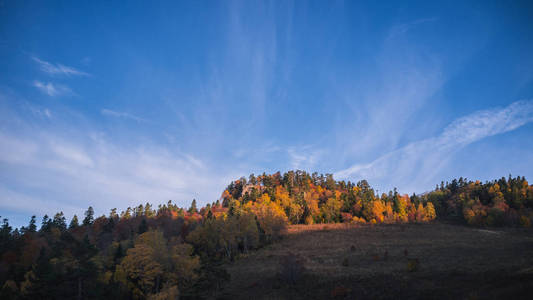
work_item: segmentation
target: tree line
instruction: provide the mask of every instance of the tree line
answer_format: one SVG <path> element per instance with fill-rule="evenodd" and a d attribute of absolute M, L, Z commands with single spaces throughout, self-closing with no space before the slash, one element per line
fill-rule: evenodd
<path fill-rule="evenodd" d="M 433 203 L 440 218 L 446 218 L 457 219 L 470 225 L 481 226 L 513 226 L 530 227 L 533 220 L 533 185 L 530 185 L 524 177 L 518 176 L 514 178 L 510 174 L 507 178 L 503 177 L 499 179 L 488 182 L 482 183 L 478 180 L 472 181 L 462 178 L 456 179 L 436 186 L 435 190 L 420 197 L 425 201 L 428 201 Z"/>
<path fill-rule="evenodd" d="M 434 191 L 420 195 L 403 195 L 394 190 L 379 195 L 364 179 L 356 183 L 334 180 L 332 175 L 311 174 L 301 171 L 291 171 L 284 173 L 254 175 L 231 182 L 217 201 L 198 208 L 195 199 L 188 209 L 179 207 L 171 201 L 156 208 L 148 203 L 119 212 L 112 208 L 108 215 L 96 217 L 91 206 L 80 221 L 76 215 L 68 223 L 63 213 L 43 217 L 39 229 L 35 215 L 23 228 L 13 229 L 5 218 L 0 228 L 0 298 L 5 299 L 79 299 L 106 298 L 127 299 L 171 299 L 215 295 L 229 277 L 222 264 L 283 237 L 288 224 L 308 224 L 341 222 L 361 224 L 398 223 L 426 223 L 438 217 L 451 219 L 477 226 L 530 226 L 533 219 L 533 188 L 523 177 L 505 178 L 484 183 L 468 181 L 462 178 L 438 185 Z"/>

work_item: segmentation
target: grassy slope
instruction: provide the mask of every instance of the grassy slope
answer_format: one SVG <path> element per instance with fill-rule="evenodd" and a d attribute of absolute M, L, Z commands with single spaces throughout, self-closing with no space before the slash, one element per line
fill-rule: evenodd
<path fill-rule="evenodd" d="M 531 297 L 533 293 L 533 230 L 507 229 L 487 230 L 437 223 L 421 225 L 347 226 L 341 224 L 302 226 L 291 226 L 289 232 L 283 240 L 239 259 L 227 267 L 232 279 L 222 292 L 222 298 L 233 299 L 317 299 L 338 298 L 342 299 L 381 298 L 455 298 L 500 298 L 508 295 L 514 299 Z M 302 256 L 307 271 L 297 284 L 290 285 L 279 279 L 280 259 L 291 252 Z M 408 272 L 408 260 L 418 259 L 418 270 Z"/>

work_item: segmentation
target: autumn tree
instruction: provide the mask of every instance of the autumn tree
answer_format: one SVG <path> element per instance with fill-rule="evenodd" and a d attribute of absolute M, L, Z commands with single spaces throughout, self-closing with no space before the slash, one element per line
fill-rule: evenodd
<path fill-rule="evenodd" d="M 431 221 L 435 219 L 437 215 L 436 216 L 436 212 L 434 206 L 432 202 L 427 202 L 426 205 L 426 217 L 428 221 Z"/>
<path fill-rule="evenodd" d="M 131 289 L 133 297 L 138 298 L 142 298 L 151 297 L 160 293 L 160 292 L 167 293 L 170 286 L 174 286 L 179 289 L 180 286 L 192 284 L 196 276 L 196 271 L 199 267 L 199 261 L 198 257 L 192 256 L 192 248 L 188 245 L 179 243 L 169 244 L 160 231 L 152 230 L 139 235 L 135 241 L 134 247 L 128 250 L 126 255 L 115 271 L 115 280 Z"/>
<path fill-rule="evenodd" d="M 196 200 L 197 199 L 193 199 L 191 203 L 191 205 L 189 209 L 188 208 L 188 212 L 192 214 L 192 213 L 196 213 L 198 212 Z"/>
<path fill-rule="evenodd" d="M 250 210 L 256 217 L 263 234 L 266 241 L 269 242 L 276 240 L 284 233 L 287 227 L 288 221 L 287 217 L 281 207 L 277 204 L 271 201 L 269 196 L 265 192 L 258 201 L 252 204 L 247 206 Z"/>

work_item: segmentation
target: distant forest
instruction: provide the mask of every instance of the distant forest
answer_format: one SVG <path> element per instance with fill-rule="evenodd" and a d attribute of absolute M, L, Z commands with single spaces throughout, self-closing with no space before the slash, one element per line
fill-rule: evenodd
<path fill-rule="evenodd" d="M 230 277 L 224 268 L 224 263 L 280 239 L 290 224 L 339 223 L 373 224 L 392 223 L 425 223 L 440 219 L 475 226 L 512 226 L 530 227 L 533 220 L 533 185 L 529 185 L 524 177 L 510 177 L 483 183 L 462 178 L 437 185 L 434 191 L 418 195 L 403 195 L 395 190 L 380 195 L 364 180 L 355 183 L 335 180 L 332 175 L 311 174 L 301 171 L 290 171 L 286 173 L 254 175 L 231 182 L 217 201 L 198 209 L 195 199 L 189 208 L 181 208 L 170 202 L 155 208 L 149 203 L 119 212 L 114 207 L 107 216 L 95 217 L 91 206 L 80 219 L 75 215 L 69 223 L 61 211 L 52 217 L 44 216 L 39 227 L 35 216 L 31 218 L 29 225 L 14 230 L 5 218 L 0 229 L 0 299 L 172 299 L 214 295 Z"/>

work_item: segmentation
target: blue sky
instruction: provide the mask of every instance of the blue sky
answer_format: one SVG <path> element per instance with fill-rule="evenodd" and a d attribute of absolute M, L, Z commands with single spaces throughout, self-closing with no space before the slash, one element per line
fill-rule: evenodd
<path fill-rule="evenodd" d="M 490 180 L 511 174 L 533 178 L 533 8 L 529 1 L 502 3 L 489 2 L 383 1 L 356 2 L 314 1 L 244 1 L 136 2 L 0 1 L 0 214 L 17 227 L 26 224 L 32 214 L 41 215 L 64 211 L 67 216 L 80 215 L 91 204 L 99 215 L 114 207 L 121 209 L 149 201 L 157 205 L 170 199 L 186 207 L 194 197 L 202 204 L 215 201 L 229 181 L 249 174 L 297 169 L 334 174 L 337 179 L 367 180 L 381 192 L 396 187 L 407 193 L 428 191 L 441 181 L 463 176 L 472 179 Z"/>

